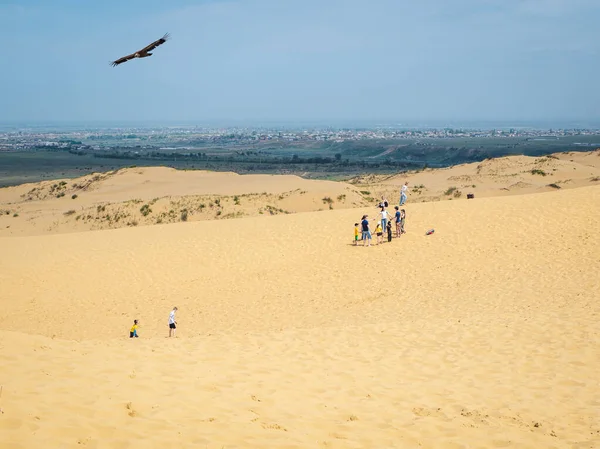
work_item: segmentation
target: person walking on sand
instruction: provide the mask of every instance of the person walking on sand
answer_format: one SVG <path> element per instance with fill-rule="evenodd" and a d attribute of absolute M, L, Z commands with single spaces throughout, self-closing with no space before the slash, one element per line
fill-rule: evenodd
<path fill-rule="evenodd" d="M 169 316 L 169 337 L 175 336 L 176 330 L 176 325 L 177 323 L 175 319 L 175 314 L 178 309 L 177 307 L 174 307 L 170 313 Z"/>
<path fill-rule="evenodd" d="M 368 215 L 363 215 L 361 222 L 362 230 L 362 234 L 363 246 L 371 246 L 371 234 L 369 226 Z M 368 240 L 368 245 L 367 243 Z"/>
<path fill-rule="evenodd" d="M 359 235 L 359 223 L 355 223 L 354 234 L 354 246 L 356 246 L 358 245 Z"/>
<path fill-rule="evenodd" d="M 386 228 L 387 234 L 388 242 L 391 242 L 392 240 L 392 224 L 390 220 L 387 224 Z"/>
<path fill-rule="evenodd" d="M 405 203 L 407 199 L 408 183 L 408 181 L 406 181 L 402 187 L 401 190 L 400 201 L 399 206 L 403 206 Z"/>

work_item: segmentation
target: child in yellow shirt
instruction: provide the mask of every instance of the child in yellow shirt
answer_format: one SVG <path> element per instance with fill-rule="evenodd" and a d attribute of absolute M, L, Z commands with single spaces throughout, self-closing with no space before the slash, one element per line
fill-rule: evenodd
<path fill-rule="evenodd" d="M 357 246 L 359 238 L 359 224 L 357 223 L 355 223 L 354 234 L 354 246 Z"/>
<path fill-rule="evenodd" d="M 381 222 L 378 222 L 375 230 L 377 237 L 377 244 L 382 243 L 383 243 L 383 232 Z"/>
<path fill-rule="evenodd" d="M 134 320 L 134 323 L 130 330 L 130 338 L 138 338 L 137 330 L 138 328 L 138 320 Z"/>

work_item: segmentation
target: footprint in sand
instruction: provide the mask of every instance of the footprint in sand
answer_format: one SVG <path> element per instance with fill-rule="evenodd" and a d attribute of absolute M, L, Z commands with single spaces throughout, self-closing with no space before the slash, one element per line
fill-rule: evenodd
<path fill-rule="evenodd" d="M 285 432 L 287 432 L 287 429 L 275 423 L 262 423 L 262 427 L 265 429 L 281 430 Z"/>
<path fill-rule="evenodd" d="M 126 408 L 128 411 L 128 415 L 131 417 L 135 417 L 137 416 L 137 412 L 135 411 L 131 402 L 130 402 L 126 404 Z"/>
<path fill-rule="evenodd" d="M 425 417 L 433 416 L 438 417 L 446 417 L 444 413 L 441 410 L 441 408 L 431 408 L 417 407 L 412 409 L 413 412 L 416 416 Z"/>

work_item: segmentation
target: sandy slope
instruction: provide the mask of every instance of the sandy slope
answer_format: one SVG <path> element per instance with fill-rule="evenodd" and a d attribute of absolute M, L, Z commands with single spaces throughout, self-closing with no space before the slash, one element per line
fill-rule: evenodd
<path fill-rule="evenodd" d="M 123 169 L 116 172 L 98 173 L 70 180 L 56 180 L 0 189 L 0 235 L 33 235 L 70 232 L 176 222 L 182 221 L 182 211 L 186 211 L 187 221 L 222 219 L 265 214 L 283 214 L 327 209 L 331 207 L 353 207 L 367 203 L 351 185 L 342 182 L 308 180 L 292 175 L 243 175 L 202 171 L 185 171 L 162 167 L 146 168 Z M 148 207 L 147 213 L 141 213 L 144 206 Z"/>
<path fill-rule="evenodd" d="M 400 185 L 407 179 L 410 183 L 410 202 L 466 199 L 466 193 L 475 193 L 477 198 L 549 191 L 600 184 L 600 150 L 582 153 L 563 153 L 539 158 L 520 156 L 501 158 L 439 170 L 428 170 L 392 176 L 365 176 L 354 179 L 349 183 L 308 180 L 296 176 L 242 175 L 201 171 L 182 171 L 162 167 L 123 169 L 116 172 L 101 173 L 70 180 L 57 180 L 0 189 L 0 236 L 33 235 L 107 229 L 189 221 L 219 220 L 252 216 L 350 208 L 377 204 L 383 193 L 393 203 L 398 202 Z"/>
<path fill-rule="evenodd" d="M 575 152 L 559 153 L 542 157 L 514 156 L 490 159 L 477 163 L 459 165 L 444 169 L 429 169 L 392 176 L 370 175 L 356 179 L 352 183 L 360 190 L 368 189 L 374 197 L 379 198 L 382 194 L 395 201 L 399 196 L 399 189 L 405 181 L 409 181 L 411 201 L 434 201 L 452 199 L 464 199 L 468 193 L 473 193 L 478 197 L 518 195 L 600 184 L 600 149 L 590 152 Z M 456 189 L 449 193 L 450 188 Z"/>
<path fill-rule="evenodd" d="M 3 449 L 40 447 L 141 448 L 199 447 L 204 448 L 363 448 L 367 447 L 436 448 L 600 448 L 600 330 L 599 326 L 600 248 L 597 226 L 600 215 L 600 186 L 529 195 L 409 204 L 406 235 L 390 244 L 368 248 L 350 246 L 352 223 L 368 209 L 340 210 L 30 237 L 0 237 L 0 383 L 5 387 L 0 402 L 0 439 Z M 179 339 L 165 339 L 167 314 L 173 305 L 179 306 Z M 132 341 L 125 337 L 133 318 L 141 319 L 141 339 Z M 430 226 L 437 230 L 431 237 L 423 234 Z"/>

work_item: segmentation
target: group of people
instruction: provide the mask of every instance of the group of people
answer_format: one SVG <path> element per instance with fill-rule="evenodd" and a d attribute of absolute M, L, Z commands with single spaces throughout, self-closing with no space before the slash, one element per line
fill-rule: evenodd
<path fill-rule="evenodd" d="M 388 202 L 383 195 L 379 206 L 380 210 L 374 224 L 375 228 L 374 232 L 377 238 L 377 244 L 383 243 L 383 233 L 387 231 L 387 238 L 388 242 L 392 242 L 392 220 L 394 220 L 395 226 L 395 238 L 401 237 L 405 232 L 406 210 L 400 208 L 406 201 L 406 197 L 407 183 L 405 183 L 401 191 L 400 206 L 394 206 L 395 212 L 393 216 L 387 211 Z M 363 246 L 370 246 L 372 238 L 371 225 L 369 221 L 368 215 L 363 215 L 360 223 L 355 223 L 354 240 L 354 246 L 358 245 L 359 240 L 363 240 Z"/>
<path fill-rule="evenodd" d="M 169 328 L 169 337 L 174 337 L 176 330 L 176 325 L 177 323 L 175 319 L 175 314 L 179 308 L 174 307 L 170 313 L 168 322 Z M 136 318 L 133 325 L 130 330 L 129 337 L 132 338 L 139 338 L 138 332 L 139 322 Z"/>

